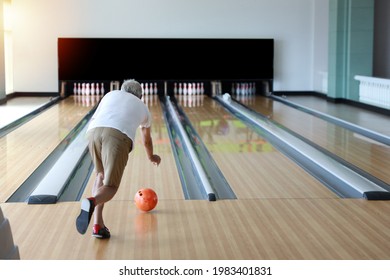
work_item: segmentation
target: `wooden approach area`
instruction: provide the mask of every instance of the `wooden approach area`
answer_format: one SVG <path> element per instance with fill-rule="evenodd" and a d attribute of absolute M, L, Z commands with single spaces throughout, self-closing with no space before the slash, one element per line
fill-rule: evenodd
<path fill-rule="evenodd" d="M 362 200 L 338 199 L 261 199 L 229 200 L 213 202 L 204 201 L 162 200 L 154 211 L 149 213 L 140 213 L 130 200 L 113 201 L 106 205 L 105 211 L 106 219 L 110 221 L 111 240 L 96 240 L 88 232 L 83 236 L 78 234 L 75 228 L 75 219 L 79 212 L 79 203 L 73 202 L 59 203 L 55 205 L 29 205 L 18 203 L 1 204 L 4 213 L 10 220 L 15 243 L 19 246 L 20 254 L 22 259 L 141 259 L 271 259 L 279 260 L 300 259 L 315 259 L 390 259 L 390 203 L 381 201 L 370 202 Z"/>

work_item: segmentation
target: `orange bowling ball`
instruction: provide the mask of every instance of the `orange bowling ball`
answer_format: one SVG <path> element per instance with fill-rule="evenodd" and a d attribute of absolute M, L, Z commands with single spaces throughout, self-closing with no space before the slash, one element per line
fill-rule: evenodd
<path fill-rule="evenodd" d="M 139 209 L 146 212 L 153 210 L 156 206 L 158 201 L 158 198 L 156 193 L 153 189 L 149 188 L 143 188 L 139 190 L 138 190 L 134 197 L 135 203 L 138 209 Z"/>

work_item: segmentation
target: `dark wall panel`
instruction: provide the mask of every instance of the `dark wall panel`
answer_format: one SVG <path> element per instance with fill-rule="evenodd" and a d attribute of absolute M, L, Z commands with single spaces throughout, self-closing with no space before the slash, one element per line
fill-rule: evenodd
<path fill-rule="evenodd" d="M 274 39 L 193 39 L 121 38 L 58 38 L 59 80 L 121 80 L 129 78 L 134 78 L 140 80 L 240 80 L 273 79 Z"/>

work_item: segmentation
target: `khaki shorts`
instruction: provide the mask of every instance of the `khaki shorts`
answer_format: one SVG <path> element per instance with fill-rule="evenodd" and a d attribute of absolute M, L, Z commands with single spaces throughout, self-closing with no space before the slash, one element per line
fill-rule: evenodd
<path fill-rule="evenodd" d="M 98 127 L 89 131 L 87 135 L 89 143 L 88 146 L 97 173 L 103 173 L 104 177 L 103 184 L 109 186 L 119 187 L 123 173 L 128 161 L 128 156 L 132 149 L 133 144 L 131 139 L 120 131 L 119 130 L 107 127 Z"/>

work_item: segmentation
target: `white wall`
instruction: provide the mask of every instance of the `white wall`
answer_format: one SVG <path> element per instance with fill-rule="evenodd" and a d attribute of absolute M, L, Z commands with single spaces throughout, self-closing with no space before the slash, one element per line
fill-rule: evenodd
<path fill-rule="evenodd" d="M 329 23 L 329 0 L 314 0 L 315 2 L 313 16 L 313 69 L 312 73 L 313 89 L 314 91 L 326 94 L 328 89 L 328 45 Z"/>
<path fill-rule="evenodd" d="M 319 71 L 326 70 L 321 61 L 314 61 L 313 55 L 319 55 L 313 52 L 314 37 L 316 46 L 324 44 L 327 40 L 315 36 L 314 20 L 322 11 L 315 9 L 316 4 L 327 0 L 177 0 L 47 0 L 13 0 L 14 10 L 14 91 L 19 92 L 54 92 L 58 90 L 57 63 L 57 37 L 64 37 L 188 37 L 243 38 L 275 38 L 275 78 L 274 89 L 292 91 L 313 90 L 313 67 Z"/>

